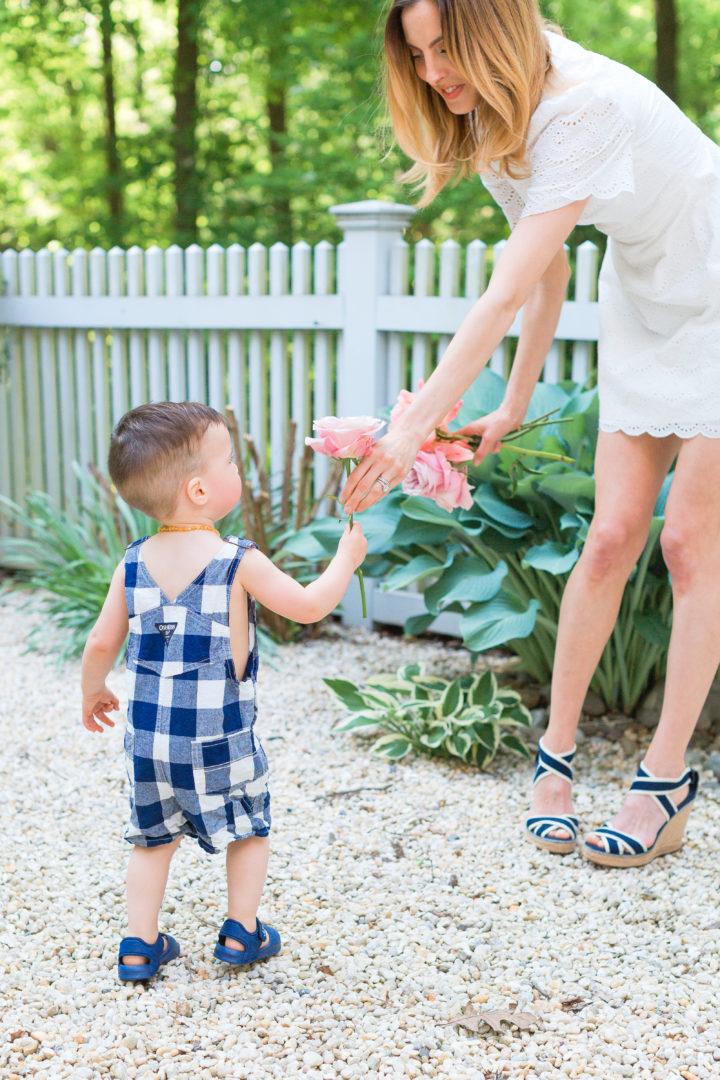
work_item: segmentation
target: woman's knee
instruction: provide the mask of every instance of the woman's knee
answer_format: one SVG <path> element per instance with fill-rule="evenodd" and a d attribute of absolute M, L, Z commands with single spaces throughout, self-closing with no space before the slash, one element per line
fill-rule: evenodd
<path fill-rule="evenodd" d="M 712 553 L 708 550 L 710 545 L 706 544 L 700 527 L 693 528 L 690 521 L 666 520 L 660 539 L 664 560 L 675 587 L 681 587 L 692 580 L 695 575 L 704 574 L 707 567 L 707 558 Z"/>
<path fill-rule="evenodd" d="M 638 559 L 647 538 L 648 527 L 633 520 L 616 518 L 612 519 L 593 520 L 582 555 L 585 568 L 593 577 L 604 579 L 609 575 L 627 576 Z"/>

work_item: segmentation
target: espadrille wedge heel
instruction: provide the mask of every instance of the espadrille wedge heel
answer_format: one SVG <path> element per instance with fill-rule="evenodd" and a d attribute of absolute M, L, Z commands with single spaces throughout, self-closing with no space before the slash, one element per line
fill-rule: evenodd
<path fill-rule="evenodd" d="M 526 836 L 537 846 L 552 853 L 570 854 L 576 847 L 579 824 L 578 819 L 572 815 L 538 815 L 527 817 L 525 825 Z M 573 776 L 571 765 L 575 752 L 575 745 L 570 751 L 560 754 L 555 754 L 546 749 L 540 738 L 536 758 L 533 785 L 547 775 L 553 773 L 572 784 Z M 548 835 L 560 828 L 571 834 L 568 838 L 560 838 Z"/>
<path fill-rule="evenodd" d="M 588 859 L 597 864 L 610 867 L 628 867 L 645 865 L 658 856 L 678 850 L 682 845 L 688 817 L 697 793 L 699 779 L 696 770 L 689 769 L 678 779 L 654 777 L 642 763 L 630 790 L 652 798 L 665 815 L 666 821 L 660 828 L 652 845 L 648 847 L 632 836 L 604 824 L 592 832 L 598 838 L 599 844 L 591 844 L 586 840 L 583 845 L 583 852 Z M 689 784 L 689 792 L 677 807 L 669 797 L 672 792 L 679 790 Z"/>

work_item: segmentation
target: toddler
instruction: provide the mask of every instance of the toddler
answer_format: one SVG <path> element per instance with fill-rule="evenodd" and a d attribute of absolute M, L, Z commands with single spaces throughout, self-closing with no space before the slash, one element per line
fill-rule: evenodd
<path fill-rule="evenodd" d="M 130 786 L 130 821 L 124 836 L 133 846 L 127 870 L 128 935 L 119 946 L 118 975 L 123 980 L 147 979 L 180 953 L 178 942 L 157 927 L 171 859 L 183 835 L 194 837 L 207 853 L 226 852 L 228 917 L 220 929 L 215 958 L 242 966 L 278 953 L 280 934 L 256 918 L 268 862 L 270 819 L 267 760 L 255 733 L 257 649 L 254 599 L 285 617 L 304 623 L 320 620 L 337 606 L 368 547 L 359 525 L 346 528 L 331 563 L 318 579 L 304 586 L 279 570 L 253 543 L 232 535 L 222 539 L 214 525 L 236 506 L 242 490 L 230 436 L 221 414 L 203 403 L 160 403 L 142 405 L 123 416 L 112 435 L 108 471 L 122 498 L 162 524 L 156 535 L 132 543 L 114 574 L 102 611 L 88 638 L 82 661 L 82 720 L 88 731 L 101 732 L 120 702 L 104 683 L 129 632 L 127 667 L 129 706 L 124 746 Z"/>

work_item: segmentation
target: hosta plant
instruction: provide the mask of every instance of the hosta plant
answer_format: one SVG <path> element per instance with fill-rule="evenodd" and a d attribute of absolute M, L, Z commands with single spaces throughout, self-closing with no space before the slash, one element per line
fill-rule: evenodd
<path fill-rule="evenodd" d="M 519 732 L 531 724 L 530 714 L 515 691 L 499 687 L 495 676 L 491 671 L 466 675 L 450 680 L 427 674 L 421 665 L 413 664 L 399 668 L 395 675 L 381 675 L 368 679 L 362 687 L 343 679 L 324 679 L 326 684 L 349 711 L 349 715 L 336 726 L 336 731 L 383 732 L 370 749 L 389 760 L 403 759 L 411 750 L 428 755 L 459 759 L 482 769 L 487 767 L 501 748 L 526 757 L 530 754 Z"/>

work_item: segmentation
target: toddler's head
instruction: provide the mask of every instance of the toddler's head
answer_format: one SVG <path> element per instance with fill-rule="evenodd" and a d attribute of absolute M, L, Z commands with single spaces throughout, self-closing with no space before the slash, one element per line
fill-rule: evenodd
<path fill-rule="evenodd" d="M 206 434 L 213 425 L 226 425 L 222 415 L 210 406 L 195 402 L 161 402 L 142 405 L 126 413 L 117 424 L 111 439 L 108 462 L 110 476 L 122 498 L 130 505 L 161 522 L 171 516 L 176 506 L 182 484 L 204 467 L 202 450 Z"/>

